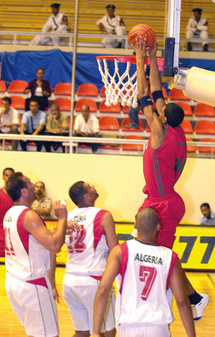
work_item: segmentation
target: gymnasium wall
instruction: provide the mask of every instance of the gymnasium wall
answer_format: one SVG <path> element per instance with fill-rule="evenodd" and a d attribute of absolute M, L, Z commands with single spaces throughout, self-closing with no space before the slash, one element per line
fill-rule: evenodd
<path fill-rule="evenodd" d="M 137 210 L 144 198 L 142 191 L 144 180 L 142 172 L 142 157 L 101 155 L 48 153 L 26 152 L 28 153 L 4 151 L 0 153 L 1 158 L 0 163 L 0 171 L 9 166 L 26 174 L 34 182 L 41 180 L 46 183 L 47 194 L 54 200 L 59 199 L 64 199 L 68 201 L 68 210 L 71 210 L 74 206 L 68 195 L 68 189 L 75 181 L 82 180 L 94 184 L 100 195 L 98 200 L 96 206 L 110 210 L 114 217 L 115 221 L 119 221 L 123 219 L 134 219 Z M 186 223 L 191 222 L 198 223 L 201 214 L 199 208 L 200 203 L 208 201 L 211 205 L 212 209 L 215 209 L 214 187 L 215 185 L 215 161 L 210 159 L 199 159 L 189 158 L 186 165 L 182 176 L 176 186 L 176 190 L 184 199 L 186 206 L 186 213 L 182 221 Z"/>

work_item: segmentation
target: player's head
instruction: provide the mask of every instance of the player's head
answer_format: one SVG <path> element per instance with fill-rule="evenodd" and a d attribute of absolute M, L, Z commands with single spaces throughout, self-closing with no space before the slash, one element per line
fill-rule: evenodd
<path fill-rule="evenodd" d="M 6 183 L 12 174 L 15 172 L 13 168 L 9 167 L 7 167 L 3 170 L 2 175 L 2 179 L 3 179 L 5 183 L 6 185 Z"/>
<path fill-rule="evenodd" d="M 167 121 L 167 124 L 174 128 L 175 127 L 179 126 L 182 122 L 184 118 L 184 112 L 182 108 L 178 105 L 175 103 L 168 103 L 164 109 L 164 113 Z"/>
<path fill-rule="evenodd" d="M 54 16 L 55 15 L 58 14 L 60 6 L 60 4 L 58 3 L 54 3 L 50 6 L 52 8 L 52 12 Z"/>
<path fill-rule="evenodd" d="M 84 182 L 85 181 L 78 181 L 70 187 L 69 191 L 69 195 L 72 201 L 79 207 L 85 207 L 94 206 L 95 201 L 98 197 L 98 194 L 94 187 L 94 186 Z"/>
<path fill-rule="evenodd" d="M 115 5 L 111 4 L 110 4 L 106 6 L 107 12 L 110 17 L 113 17 L 115 10 Z"/>
<path fill-rule="evenodd" d="M 30 203 L 35 199 L 34 186 L 34 185 L 30 180 L 29 178 L 25 176 L 20 172 L 16 172 L 11 175 L 6 184 L 6 190 L 11 199 L 15 202 L 21 199 L 21 198 L 26 201 L 26 200 Z"/>
<path fill-rule="evenodd" d="M 211 213 L 211 209 L 209 203 L 202 203 L 200 207 L 201 213 L 202 211 L 203 216 L 207 217 L 209 220 Z"/>
<path fill-rule="evenodd" d="M 194 8 L 192 11 L 195 19 L 197 20 L 195 21 L 199 21 L 201 17 L 202 9 L 200 8 Z"/>
<path fill-rule="evenodd" d="M 136 224 L 137 232 L 141 235 L 155 234 L 158 228 L 158 218 L 157 214 L 153 209 L 148 207 L 141 210 L 138 214 L 136 220 Z"/>

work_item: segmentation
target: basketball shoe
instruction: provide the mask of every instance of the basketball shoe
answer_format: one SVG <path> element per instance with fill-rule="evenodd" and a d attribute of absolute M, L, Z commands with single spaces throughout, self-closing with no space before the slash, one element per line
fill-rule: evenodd
<path fill-rule="evenodd" d="M 193 315 L 194 323 L 199 322 L 203 315 L 203 312 L 204 308 L 208 305 L 209 299 L 208 295 L 206 294 L 198 294 L 203 297 L 202 298 L 200 302 L 195 305 L 191 305 L 191 307 Z"/>

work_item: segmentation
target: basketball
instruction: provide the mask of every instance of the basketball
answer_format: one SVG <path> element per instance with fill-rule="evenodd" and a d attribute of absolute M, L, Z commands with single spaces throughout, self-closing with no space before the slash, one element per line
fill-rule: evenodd
<path fill-rule="evenodd" d="M 128 40 L 131 46 L 134 47 L 135 47 L 136 43 L 136 39 L 139 37 L 141 37 L 144 39 L 146 39 L 146 47 L 148 47 L 150 48 L 155 44 L 156 40 L 156 35 L 154 31 L 149 25 L 143 24 L 139 24 L 135 26 L 129 31 L 128 38 Z"/>

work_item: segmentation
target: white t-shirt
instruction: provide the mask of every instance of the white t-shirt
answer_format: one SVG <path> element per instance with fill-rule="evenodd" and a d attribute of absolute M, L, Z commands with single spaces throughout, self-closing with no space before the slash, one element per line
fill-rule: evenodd
<path fill-rule="evenodd" d="M 8 124 L 13 123 L 18 125 L 19 123 L 18 115 L 18 111 L 17 110 L 10 107 L 8 113 L 6 114 L 3 113 L 0 118 L 0 124 Z M 2 127 L 0 128 L 3 133 L 7 133 L 10 132 L 10 127 Z"/>
<path fill-rule="evenodd" d="M 86 123 L 84 118 L 83 118 L 82 114 L 81 114 L 76 117 L 74 126 L 74 130 L 78 130 L 82 132 L 89 132 L 87 133 L 95 132 L 99 132 L 99 122 L 97 118 L 93 115 L 89 114 L 89 117 L 87 123 Z"/>

